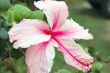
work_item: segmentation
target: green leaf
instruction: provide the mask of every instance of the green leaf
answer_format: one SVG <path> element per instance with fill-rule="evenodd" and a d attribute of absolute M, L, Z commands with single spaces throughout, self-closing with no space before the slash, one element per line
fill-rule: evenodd
<path fill-rule="evenodd" d="M 9 23 L 14 22 L 19 22 L 24 19 L 37 19 L 42 20 L 44 16 L 44 13 L 42 11 L 38 10 L 32 11 L 27 7 L 23 5 L 17 4 L 16 5 L 12 7 L 5 13 L 4 17 Z"/>
<path fill-rule="evenodd" d="M 83 71 L 79 71 L 76 73 L 83 73 Z"/>
<path fill-rule="evenodd" d="M 0 11 L 5 11 L 9 9 L 11 5 L 10 2 L 10 0 L 0 0 Z"/>
<path fill-rule="evenodd" d="M 3 39 L 7 39 L 8 37 L 8 31 L 6 29 L 2 28 L 0 30 L 0 38 Z"/>
<path fill-rule="evenodd" d="M 24 58 L 25 59 L 26 58 L 22 57 L 17 60 L 17 64 L 16 69 L 18 73 L 26 73 L 27 69 L 26 71 L 27 68 L 25 62 Z M 21 69 L 21 67 L 22 67 L 22 68 Z"/>
<path fill-rule="evenodd" d="M 71 72 L 65 69 L 62 69 L 58 70 L 58 73 L 71 73 Z"/>
<path fill-rule="evenodd" d="M 4 15 L 4 18 L 9 22 L 19 22 L 23 19 L 27 19 L 31 17 L 32 15 L 32 11 L 30 9 L 23 5 L 17 4 L 16 5 L 9 9 L 6 13 L 6 15 Z"/>
<path fill-rule="evenodd" d="M 87 72 L 90 73 L 96 73 L 93 71 L 89 71 L 91 72 Z"/>
<path fill-rule="evenodd" d="M 12 49 L 12 55 L 15 59 L 19 59 L 20 58 L 24 55 L 23 54 L 19 49 Z"/>
<path fill-rule="evenodd" d="M 15 20 L 14 11 L 11 9 L 9 9 L 4 17 L 8 22 L 14 22 Z"/>
<path fill-rule="evenodd" d="M 27 18 L 31 17 L 32 11 L 28 8 L 22 5 L 16 4 L 13 9 L 15 16 L 15 20 L 19 21 L 23 19 L 23 18 Z"/>
<path fill-rule="evenodd" d="M 35 11 L 34 10 L 31 18 L 34 19 L 38 19 L 42 20 L 44 17 L 44 13 L 42 11 L 38 10 Z"/>
<path fill-rule="evenodd" d="M 101 70 L 103 66 L 103 63 L 101 62 L 97 62 L 93 64 L 93 69 L 96 70 Z"/>

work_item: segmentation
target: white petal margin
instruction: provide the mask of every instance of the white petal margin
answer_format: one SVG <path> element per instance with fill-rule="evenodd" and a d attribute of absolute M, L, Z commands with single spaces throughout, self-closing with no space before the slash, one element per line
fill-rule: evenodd
<path fill-rule="evenodd" d="M 64 35 L 65 38 L 73 38 L 75 40 L 75 39 L 85 39 L 85 40 L 93 39 L 93 35 L 88 32 L 89 31 L 88 29 L 84 29 L 85 28 L 79 25 L 80 25 L 71 19 L 66 20 L 65 24 L 62 26 L 61 30 L 66 30 L 66 35 Z M 67 36 L 66 35 L 67 35 Z M 66 36 L 66 37 L 65 36 Z"/>
<path fill-rule="evenodd" d="M 53 60 L 55 56 L 55 54 L 54 47 L 53 47 L 50 45 L 46 43 L 41 43 L 41 44 L 33 46 L 27 49 L 25 56 L 26 60 L 26 63 L 28 67 L 28 73 L 49 73 L 50 72 L 53 65 Z"/>
<path fill-rule="evenodd" d="M 91 57 L 88 53 L 84 51 L 82 47 L 78 44 L 76 44 L 74 40 L 70 39 L 72 40 L 65 39 L 61 39 L 58 41 L 57 39 L 57 41 L 59 44 L 59 50 L 63 53 L 65 61 L 66 61 L 66 63 L 78 69 L 84 71 L 82 72 L 86 72 L 90 70 L 92 66 L 93 62 L 93 57 Z"/>
<path fill-rule="evenodd" d="M 48 30 L 49 29 L 48 25 L 44 22 L 39 20 L 34 19 L 30 20 L 32 19 L 24 19 L 24 20 L 20 22 L 20 23 L 15 25 L 10 29 L 8 33 L 9 33 L 10 42 L 14 42 L 14 43 L 13 47 L 17 49 L 17 48 L 21 47 L 22 48 L 26 48 L 32 46 L 30 45 L 35 45 L 39 43 L 45 42 L 49 40 L 51 36 L 44 33 L 43 34 L 43 30 Z"/>
<path fill-rule="evenodd" d="M 68 16 L 68 8 L 65 2 L 63 1 L 37 1 L 39 2 L 34 2 L 34 5 L 40 9 L 40 10 L 44 10 L 42 11 L 46 14 L 48 22 L 49 23 L 51 28 L 55 30 L 61 27 L 65 22 Z"/>

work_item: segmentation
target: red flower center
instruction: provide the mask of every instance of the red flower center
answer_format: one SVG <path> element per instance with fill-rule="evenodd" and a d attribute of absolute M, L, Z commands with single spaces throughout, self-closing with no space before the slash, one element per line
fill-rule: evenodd
<path fill-rule="evenodd" d="M 51 35 L 51 37 L 61 36 L 65 34 L 63 31 L 53 31 L 52 29 L 50 30 L 44 30 L 43 32 L 48 35 Z"/>

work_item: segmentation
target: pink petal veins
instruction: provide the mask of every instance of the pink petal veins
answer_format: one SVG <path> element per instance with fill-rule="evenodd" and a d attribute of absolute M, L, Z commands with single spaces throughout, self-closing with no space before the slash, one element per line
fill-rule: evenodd
<path fill-rule="evenodd" d="M 88 31 L 88 29 L 85 29 L 77 23 L 71 19 L 72 20 L 67 19 L 69 20 L 66 20 L 65 24 L 64 24 L 60 30 L 61 31 L 66 33 L 60 37 L 69 38 L 73 38 L 74 40 L 79 39 L 83 39 L 88 40 L 89 39 L 93 39 L 92 33 L 91 35 Z"/>
<path fill-rule="evenodd" d="M 53 60 L 55 56 L 55 52 L 53 47 L 47 43 L 42 43 L 34 46 L 30 46 L 32 47 L 28 48 L 25 55 L 26 59 L 26 63 L 28 67 L 28 73 L 49 73 L 51 70 L 53 64 Z"/>
<path fill-rule="evenodd" d="M 82 47 L 74 42 L 74 40 L 66 40 L 62 39 L 58 40 L 59 39 L 54 38 L 55 40 L 55 42 L 56 40 L 59 45 L 59 50 L 63 53 L 66 63 L 76 68 L 85 72 L 89 71 L 91 68 L 93 62 L 93 58 L 86 53 L 82 48 Z"/>
<path fill-rule="evenodd" d="M 34 3 L 36 7 L 38 7 L 41 11 L 42 9 L 45 14 L 46 14 L 48 22 L 49 23 L 51 28 L 54 30 L 56 30 L 60 28 L 65 22 L 68 16 L 68 8 L 66 4 L 64 3 L 66 2 L 60 1 L 39 1 Z"/>
<path fill-rule="evenodd" d="M 14 43 L 13 47 L 17 49 L 17 48 L 21 47 L 22 48 L 26 48 L 32 46 L 30 45 L 35 45 L 39 43 L 44 42 L 49 40 L 51 36 L 44 33 L 42 32 L 45 30 L 49 30 L 49 29 L 48 25 L 44 22 L 39 20 L 33 19 L 34 20 L 28 19 L 26 19 L 20 22 L 20 23 L 15 25 L 10 29 L 9 33 L 9 37 L 11 42 L 15 42 Z"/>

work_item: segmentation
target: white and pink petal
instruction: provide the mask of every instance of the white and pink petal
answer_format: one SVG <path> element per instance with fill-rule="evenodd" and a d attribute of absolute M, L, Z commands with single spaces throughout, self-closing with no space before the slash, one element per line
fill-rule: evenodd
<path fill-rule="evenodd" d="M 43 43 L 33 46 L 31 46 L 31 47 L 27 49 L 25 56 L 26 60 L 26 63 L 28 67 L 28 73 L 49 73 L 51 70 L 53 64 L 53 60 L 55 56 L 55 52 L 53 47 L 47 43 Z"/>
<path fill-rule="evenodd" d="M 34 2 L 35 6 L 39 8 L 40 10 L 44 10 L 43 11 L 46 15 L 48 22 L 51 28 L 55 30 L 59 29 L 65 22 L 68 16 L 68 8 L 65 2 L 63 1 L 37 1 L 39 2 Z"/>
<path fill-rule="evenodd" d="M 84 51 L 82 47 L 78 44 L 75 43 L 75 41 L 71 39 L 72 40 L 68 39 L 70 40 L 66 39 L 55 39 L 59 45 L 59 49 L 58 50 L 62 52 L 64 56 L 65 62 L 70 65 L 76 68 L 85 72 L 89 71 L 91 69 L 93 62 L 93 57 L 91 57 L 88 53 Z"/>
<path fill-rule="evenodd" d="M 20 47 L 22 48 L 26 48 L 32 46 L 30 45 L 35 45 L 39 43 L 45 42 L 49 40 L 51 36 L 44 33 L 44 30 L 49 30 L 49 27 L 48 26 L 45 22 L 35 19 L 30 20 L 32 19 L 26 19 L 20 22 L 20 23 L 15 25 L 9 30 L 9 34 L 10 42 L 14 42 L 14 48 L 16 48 L 16 49 Z"/>
<path fill-rule="evenodd" d="M 66 38 L 73 38 L 74 40 L 79 39 L 85 39 L 86 40 L 93 39 L 92 33 L 91 35 L 88 31 L 90 30 L 86 29 L 83 29 L 85 28 L 81 26 L 77 23 L 71 19 L 69 20 L 70 19 L 66 20 L 65 24 L 64 24 L 60 30 L 61 31 L 65 32 L 64 36 L 63 34 L 62 37 Z M 67 37 L 65 37 L 65 36 L 66 36 Z"/>

